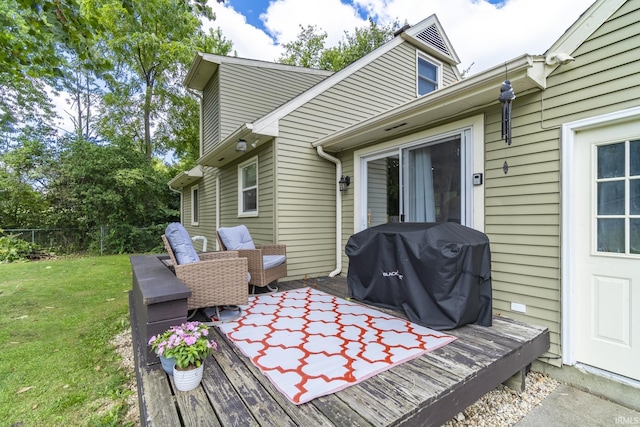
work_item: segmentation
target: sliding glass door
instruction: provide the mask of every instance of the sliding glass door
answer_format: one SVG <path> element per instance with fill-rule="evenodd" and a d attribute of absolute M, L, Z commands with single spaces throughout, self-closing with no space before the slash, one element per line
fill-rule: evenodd
<path fill-rule="evenodd" d="M 365 208 L 360 210 L 359 228 L 362 229 L 391 222 L 454 222 L 469 226 L 471 219 L 471 166 L 470 139 L 468 130 L 448 136 L 421 142 L 419 141 L 381 153 L 361 157 L 362 173 L 363 181 L 366 185 L 361 194 L 361 205 Z"/>

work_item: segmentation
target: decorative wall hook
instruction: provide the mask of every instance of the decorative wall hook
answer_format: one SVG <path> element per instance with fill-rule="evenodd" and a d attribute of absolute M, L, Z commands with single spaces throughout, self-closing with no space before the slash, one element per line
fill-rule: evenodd
<path fill-rule="evenodd" d="M 500 89 L 500 93 L 499 100 L 502 105 L 502 137 L 508 145 L 511 145 L 512 140 L 511 137 L 511 120 L 512 100 L 516 97 L 510 82 L 509 80 L 505 80 L 502 85 Z"/>

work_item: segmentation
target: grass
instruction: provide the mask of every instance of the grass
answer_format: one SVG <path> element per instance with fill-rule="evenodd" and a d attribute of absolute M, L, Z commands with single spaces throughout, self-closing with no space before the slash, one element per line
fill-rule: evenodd
<path fill-rule="evenodd" d="M 125 385 L 127 378 L 119 366 L 119 357 L 109 342 L 117 334 L 129 326 L 128 313 L 128 291 L 131 287 L 131 269 L 128 255 L 69 258 L 26 263 L 0 264 L 0 419 L 5 426 L 120 426 L 126 409 L 126 398 L 129 392 Z"/>

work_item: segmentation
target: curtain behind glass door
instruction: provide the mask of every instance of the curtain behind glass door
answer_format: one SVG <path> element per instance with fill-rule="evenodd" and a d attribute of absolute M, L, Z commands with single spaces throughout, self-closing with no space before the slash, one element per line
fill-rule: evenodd
<path fill-rule="evenodd" d="M 462 165 L 461 158 L 461 138 L 459 134 L 427 145 L 405 149 L 403 153 L 405 166 L 405 186 L 406 222 L 451 222 L 462 223 L 462 204 L 463 190 L 461 186 Z"/>

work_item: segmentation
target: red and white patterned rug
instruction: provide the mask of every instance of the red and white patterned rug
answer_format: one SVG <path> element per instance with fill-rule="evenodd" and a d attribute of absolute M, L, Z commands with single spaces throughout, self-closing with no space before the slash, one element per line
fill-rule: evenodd
<path fill-rule="evenodd" d="M 344 300 L 311 288 L 304 288 L 272 294 L 250 297 L 248 306 L 243 306 L 243 314 L 239 319 L 217 326 L 249 358 L 292 403 L 301 404 L 318 397 L 336 392 L 404 362 L 410 360 L 453 341 L 455 337 L 424 327 L 353 302 Z"/>

